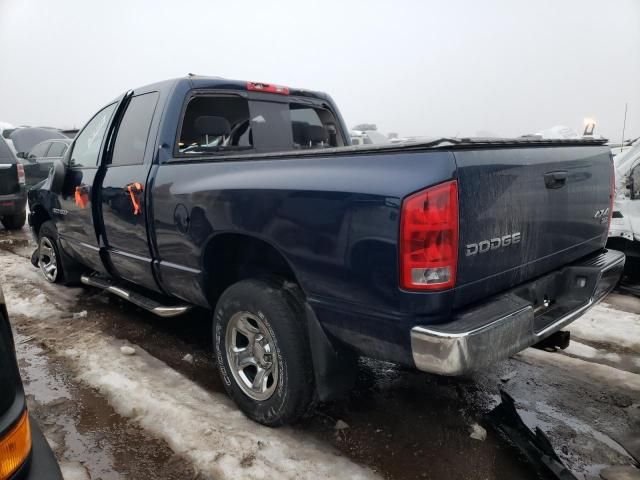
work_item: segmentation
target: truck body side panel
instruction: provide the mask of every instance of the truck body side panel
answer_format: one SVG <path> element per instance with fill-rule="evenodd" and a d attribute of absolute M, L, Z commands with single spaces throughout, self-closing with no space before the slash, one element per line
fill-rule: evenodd
<path fill-rule="evenodd" d="M 201 272 L 204 249 L 209 241 L 217 235 L 228 233 L 246 234 L 265 241 L 277 249 L 288 261 L 303 289 L 311 299 L 330 299 L 333 304 L 365 305 L 371 309 L 401 314 L 403 310 L 443 313 L 446 304 L 440 295 L 420 295 L 399 291 L 397 243 L 401 200 L 405 195 L 452 178 L 456 170 L 452 153 L 435 151 L 409 154 L 320 157 L 248 161 L 194 162 L 164 164 L 157 167 L 152 194 L 154 205 L 154 235 L 157 244 L 163 288 L 193 302 L 201 298 L 205 276 L 216 272 Z M 181 211 L 189 212 L 189 231 L 181 233 L 176 215 Z"/>

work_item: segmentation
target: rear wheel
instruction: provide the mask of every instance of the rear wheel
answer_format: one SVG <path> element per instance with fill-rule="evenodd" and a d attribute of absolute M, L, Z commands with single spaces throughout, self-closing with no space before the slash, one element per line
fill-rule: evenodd
<path fill-rule="evenodd" d="M 26 210 L 20 213 L 15 215 L 7 215 L 2 218 L 2 223 L 7 230 L 18 230 L 22 228 L 25 224 L 26 220 Z"/>
<path fill-rule="evenodd" d="M 214 318 L 214 343 L 219 371 L 228 394 L 248 417 L 267 426 L 278 426 L 294 422 L 304 415 L 310 407 L 314 394 L 314 376 L 306 326 L 301 306 L 295 295 L 276 282 L 252 279 L 234 284 L 223 293 L 217 305 Z"/>

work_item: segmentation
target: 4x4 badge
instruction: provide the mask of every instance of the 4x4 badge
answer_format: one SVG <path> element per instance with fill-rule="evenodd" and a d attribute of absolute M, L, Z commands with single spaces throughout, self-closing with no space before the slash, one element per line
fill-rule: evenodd
<path fill-rule="evenodd" d="M 595 219 L 599 219 L 600 223 L 604 223 L 609 220 L 608 219 L 609 213 L 609 208 L 604 208 L 606 209 L 601 209 L 596 211 L 593 218 Z"/>

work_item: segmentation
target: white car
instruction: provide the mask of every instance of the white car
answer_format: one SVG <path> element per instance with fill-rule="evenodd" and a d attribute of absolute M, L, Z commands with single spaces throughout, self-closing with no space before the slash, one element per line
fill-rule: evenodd
<path fill-rule="evenodd" d="M 615 156 L 614 161 L 616 184 L 613 210 L 609 233 L 609 240 L 608 245 L 612 248 L 624 251 L 628 258 L 635 258 L 640 259 L 640 141 L 636 141 L 630 148 Z"/>

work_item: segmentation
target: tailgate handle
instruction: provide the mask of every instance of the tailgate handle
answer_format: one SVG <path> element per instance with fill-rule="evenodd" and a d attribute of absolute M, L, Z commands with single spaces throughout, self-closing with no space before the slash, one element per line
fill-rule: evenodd
<path fill-rule="evenodd" d="M 544 177 L 546 188 L 553 189 L 562 188 L 566 183 L 568 172 L 566 171 L 557 171 L 553 172 L 544 173 Z"/>

